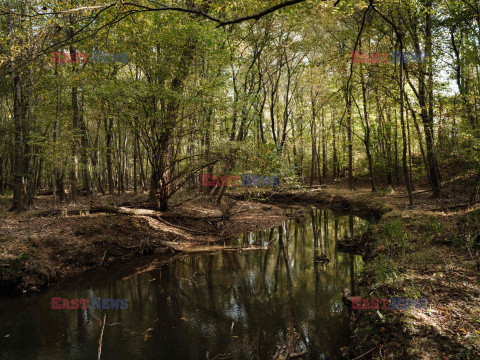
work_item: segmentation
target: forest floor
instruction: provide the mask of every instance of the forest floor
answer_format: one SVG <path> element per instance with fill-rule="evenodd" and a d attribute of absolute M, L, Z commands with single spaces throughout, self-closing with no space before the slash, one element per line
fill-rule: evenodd
<path fill-rule="evenodd" d="M 433 199 L 428 191 L 416 189 L 413 208 L 408 206 L 408 198 L 403 190 L 393 189 L 381 190 L 374 194 L 365 186 L 352 191 L 347 190 L 344 183 L 318 187 L 262 193 L 233 191 L 218 206 L 205 198 L 186 201 L 166 213 L 110 213 L 109 209 L 139 209 L 147 207 L 146 196 L 122 195 L 98 197 L 95 201 L 83 197 L 78 204 L 56 206 L 50 197 L 37 197 L 35 209 L 18 215 L 8 213 L 9 198 L 0 198 L 0 292 L 25 293 L 40 291 L 55 281 L 124 259 L 152 253 L 168 257 L 175 252 L 214 251 L 229 248 L 223 244 L 227 236 L 280 225 L 286 218 L 303 216 L 301 205 L 314 204 L 340 211 L 351 211 L 362 216 L 378 219 L 358 241 L 365 260 L 365 270 L 355 295 L 370 299 L 394 297 L 428 299 L 428 309 L 393 310 L 355 310 L 351 316 L 354 329 L 352 345 L 344 351 L 349 358 L 401 359 L 479 359 L 480 353 L 480 207 L 468 208 L 466 191 L 459 190 L 459 185 L 444 188 L 441 199 Z"/>
<path fill-rule="evenodd" d="M 365 267 L 359 289 L 355 295 L 366 299 L 399 297 L 405 299 L 428 299 L 428 309 L 390 309 L 382 310 L 366 309 L 354 310 L 352 316 L 353 332 L 352 347 L 346 350 L 351 358 L 402 359 L 480 359 L 480 207 L 468 208 L 468 188 L 446 187 L 440 199 L 432 199 L 430 192 L 418 191 L 414 198 L 414 207 L 409 207 L 406 191 L 384 191 L 373 195 L 366 187 L 352 192 L 345 190 L 338 192 L 346 198 L 352 197 L 357 200 L 369 194 L 371 202 L 379 201 L 385 207 L 390 209 L 362 238 L 361 242 L 365 261 Z"/>

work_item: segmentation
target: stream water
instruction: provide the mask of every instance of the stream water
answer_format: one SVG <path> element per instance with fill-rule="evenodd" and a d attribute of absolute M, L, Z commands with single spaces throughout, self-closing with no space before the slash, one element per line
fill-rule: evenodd
<path fill-rule="evenodd" d="M 0 299 L 0 360 L 97 360 L 102 317 L 106 314 L 106 325 L 103 333 L 101 360 L 213 359 L 271 359 L 278 345 L 282 345 L 288 332 L 295 328 L 297 336 L 296 351 L 306 351 L 305 359 L 341 359 L 340 348 L 348 343 L 348 310 L 341 300 L 343 288 L 353 286 L 355 279 L 363 264 L 360 256 L 338 252 L 335 241 L 342 237 L 362 232 L 367 222 L 354 216 L 337 216 L 329 210 L 307 208 L 304 221 L 289 220 L 279 227 L 245 234 L 229 239 L 231 243 L 246 246 L 261 246 L 265 250 L 247 251 L 232 251 L 184 256 L 163 264 L 153 259 L 131 262 L 99 271 L 92 271 L 65 285 L 58 284 L 41 295 Z M 128 308 L 107 310 L 92 309 L 64 310 L 52 309 L 51 297 L 78 298 L 128 299 Z M 328 263 L 315 262 L 314 258 L 323 254 L 329 259 Z"/>

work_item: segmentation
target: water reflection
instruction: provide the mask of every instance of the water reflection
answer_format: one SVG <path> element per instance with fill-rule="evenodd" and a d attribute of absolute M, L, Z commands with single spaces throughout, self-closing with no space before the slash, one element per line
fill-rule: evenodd
<path fill-rule="evenodd" d="M 244 234 L 229 241 L 243 245 L 262 246 L 265 250 L 192 255 L 149 271 L 86 287 L 80 285 L 73 290 L 53 291 L 28 299 L 4 299 L 0 305 L 0 359 L 96 359 L 102 310 L 51 310 L 51 296 L 67 298 L 129 298 L 129 307 L 125 310 L 103 310 L 107 315 L 107 324 L 103 337 L 102 359 L 122 360 L 143 359 L 271 359 L 277 345 L 282 344 L 288 329 L 295 328 L 299 336 L 297 349 L 308 351 L 304 359 L 340 359 L 340 348 L 346 344 L 348 333 L 347 310 L 341 300 L 341 290 L 348 285 L 353 287 L 355 275 L 362 265 L 360 257 L 338 252 L 335 245 L 336 239 L 362 231 L 364 221 L 353 216 L 337 217 L 330 211 L 312 208 L 307 210 L 305 221 L 288 221 L 276 228 Z M 328 262 L 315 260 L 328 258 Z"/>

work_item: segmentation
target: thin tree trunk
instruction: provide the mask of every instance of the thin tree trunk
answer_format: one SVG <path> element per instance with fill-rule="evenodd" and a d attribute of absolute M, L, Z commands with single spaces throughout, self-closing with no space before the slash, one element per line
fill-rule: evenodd
<path fill-rule="evenodd" d="M 335 179 L 338 177 L 339 173 L 338 156 L 337 152 L 336 139 L 336 131 L 335 120 L 335 116 L 332 111 L 332 131 L 333 151 L 333 178 Z"/>
<path fill-rule="evenodd" d="M 346 93 L 347 119 L 347 131 L 348 153 L 348 179 L 349 187 L 352 191 L 354 189 L 353 172 L 353 150 L 352 127 L 352 121 L 351 100 L 351 96 L 350 89 L 347 89 Z"/>
<path fill-rule="evenodd" d="M 370 127 L 368 118 L 366 88 L 365 80 L 363 76 L 363 70 L 362 72 L 363 67 L 361 67 L 360 74 L 361 83 L 362 89 L 362 95 L 363 105 L 365 124 L 365 133 L 364 144 L 366 148 L 366 153 L 367 157 L 370 176 L 372 192 L 376 192 L 376 188 L 374 172 L 373 167 L 373 161 L 370 149 Z"/>
<path fill-rule="evenodd" d="M 105 125 L 106 139 L 106 156 L 107 172 L 107 176 L 108 190 L 110 195 L 114 194 L 115 189 L 113 177 L 112 152 L 112 141 L 113 119 L 110 115 L 104 121 Z"/>
<path fill-rule="evenodd" d="M 24 99 L 22 84 L 22 71 L 16 66 L 16 62 L 13 62 L 11 69 L 11 73 L 13 93 L 13 112 L 14 134 L 13 144 L 14 146 L 14 154 L 12 163 L 13 183 L 13 194 L 11 211 L 21 212 L 25 210 L 23 180 L 24 148 L 23 144 L 24 140 L 23 126 L 25 114 Z M 7 21 L 7 27 L 10 34 L 14 37 L 14 25 L 12 16 L 8 14 Z"/>
<path fill-rule="evenodd" d="M 79 117 L 78 94 L 78 89 L 76 86 L 72 86 L 71 92 L 72 112 L 73 110 L 72 119 L 73 140 L 72 143 L 72 154 L 73 166 L 70 173 L 71 194 L 71 202 L 75 204 L 77 200 L 77 193 L 78 171 L 79 163 L 78 159 L 79 137 Z M 75 62 L 76 58 L 75 48 L 72 43 L 69 48 L 70 53 L 70 57 L 72 60 L 72 71 L 75 72 L 76 70 Z M 70 14 L 70 24 L 68 32 L 70 37 L 73 38 L 73 32 L 74 34 L 72 17 Z"/>
<path fill-rule="evenodd" d="M 16 68 L 12 75 L 12 80 L 14 103 L 13 119 L 14 121 L 14 147 L 13 170 L 13 195 L 11 211 L 21 212 L 25 210 L 24 199 L 23 176 L 22 177 L 24 163 L 23 130 L 23 123 L 24 111 L 22 90 L 21 81 L 21 76 Z"/>
<path fill-rule="evenodd" d="M 136 133 L 135 135 L 134 133 L 133 148 L 133 180 L 134 194 L 137 194 L 138 190 L 137 185 L 137 156 L 138 156 L 136 143 L 137 143 Z"/>
<path fill-rule="evenodd" d="M 405 124 L 404 117 L 404 89 L 403 68 L 403 64 L 401 61 L 399 70 L 400 84 L 400 117 L 402 132 L 403 151 L 402 154 L 402 161 L 404 178 L 409 199 L 410 206 L 413 206 L 413 198 L 410 180 L 408 167 L 407 162 L 407 140 Z M 402 39 L 400 36 L 400 47 L 401 59 L 403 59 L 403 48 Z"/>
<path fill-rule="evenodd" d="M 322 176 L 323 183 L 325 183 L 326 179 L 327 171 L 327 158 L 326 139 L 326 135 L 327 135 L 326 131 L 325 122 L 325 117 L 323 109 L 322 110 L 322 163 L 323 167 Z"/>
<path fill-rule="evenodd" d="M 79 119 L 81 134 L 81 160 L 82 170 L 83 186 L 83 190 L 87 196 L 91 196 L 91 178 L 88 165 L 88 160 L 87 149 L 88 145 L 87 128 L 83 115 L 83 110 L 81 114 Z M 83 102 L 82 100 L 82 111 L 83 109 Z"/>

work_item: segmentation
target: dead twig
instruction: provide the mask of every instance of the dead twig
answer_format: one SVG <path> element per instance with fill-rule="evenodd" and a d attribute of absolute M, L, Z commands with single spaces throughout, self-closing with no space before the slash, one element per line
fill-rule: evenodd
<path fill-rule="evenodd" d="M 104 314 L 103 322 L 99 342 L 98 356 L 98 360 L 101 360 L 101 356 L 102 346 L 103 336 L 106 320 L 106 314 Z"/>
<path fill-rule="evenodd" d="M 102 262 L 101 260 L 100 266 L 103 266 L 105 259 L 108 249 L 106 249 L 103 255 Z"/>
<path fill-rule="evenodd" d="M 365 353 L 353 359 L 354 360 L 360 359 L 361 358 L 371 352 L 377 348 L 378 347 L 375 347 L 371 349 Z"/>

